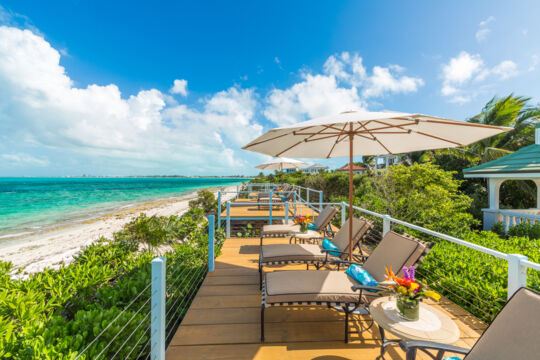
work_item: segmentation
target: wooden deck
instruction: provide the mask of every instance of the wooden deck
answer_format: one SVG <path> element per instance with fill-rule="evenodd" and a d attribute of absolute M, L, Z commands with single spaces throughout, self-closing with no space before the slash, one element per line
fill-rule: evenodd
<path fill-rule="evenodd" d="M 265 313 L 265 326 L 266 342 L 262 345 L 259 340 L 261 299 L 258 281 L 258 270 L 259 238 L 228 238 L 224 244 L 221 256 L 216 259 L 216 271 L 208 274 L 182 323 L 167 350 L 166 358 L 170 360 L 185 359 L 229 359 L 233 360 L 254 359 L 316 359 L 320 360 L 361 359 L 376 359 L 379 354 L 380 337 L 376 326 L 361 335 L 352 335 L 350 344 L 343 343 L 344 330 L 343 315 L 334 310 L 318 307 L 278 307 L 268 308 Z M 461 331 L 461 338 L 455 345 L 471 347 L 484 329 L 485 325 L 456 305 L 447 300 L 441 300 L 440 305 L 435 305 L 455 320 Z M 385 359 L 405 359 L 404 354 L 398 345 L 392 345 L 385 355 Z M 305 265 L 269 266 L 266 271 L 290 269 L 305 269 Z M 265 243 L 288 243 L 287 239 L 272 238 L 265 239 Z M 358 328 L 360 319 L 355 319 L 349 323 L 350 329 Z M 419 355 L 419 359 L 427 359 Z"/>
<path fill-rule="evenodd" d="M 267 219 L 269 216 L 269 206 L 245 205 L 235 205 L 235 203 L 257 203 L 257 198 L 250 198 L 248 199 L 238 199 L 232 202 L 230 208 L 230 215 L 232 220 L 237 219 Z M 285 205 L 272 205 L 272 218 L 285 218 Z M 305 215 L 307 214 L 316 215 L 314 210 L 304 205 L 297 204 L 296 213 Z M 289 217 L 294 217 L 294 203 L 289 202 Z M 226 209 L 221 211 L 221 218 L 225 219 L 227 215 Z"/>

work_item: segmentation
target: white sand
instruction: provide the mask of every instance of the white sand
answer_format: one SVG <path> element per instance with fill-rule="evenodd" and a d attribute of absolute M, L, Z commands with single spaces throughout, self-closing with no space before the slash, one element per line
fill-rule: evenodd
<path fill-rule="evenodd" d="M 112 238 L 113 233 L 120 230 L 124 224 L 143 212 L 150 216 L 156 215 L 161 216 L 180 215 L 187 211 L 189 200 L 195 198 L 197 194 L 193 193 L 180 197 L 143 203 L 87 221 L 51 230 L 42 231 L 13 240 L 7 245 L 0 248 L 0 260 L 12 262 L 15 268 L 22 269 L 18 276 L 23 276 L 40 271 L 47 267 L 56 268 L 73 260 L 73 256 L 79 252 L 82 247 L 89 245 L 101 237 Z M 222 201 L 226 201 L 232 198 L 236 194 L 223 194 Z M 236 186 L 226 187 L 225 190 L 235 190 Z M 212 188 L 212 193 L 217 194 L 218 188 Z"/>

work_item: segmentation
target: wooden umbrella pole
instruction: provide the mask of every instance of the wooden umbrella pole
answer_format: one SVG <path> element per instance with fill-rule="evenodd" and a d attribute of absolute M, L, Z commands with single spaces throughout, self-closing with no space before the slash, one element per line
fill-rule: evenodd
<path fill-rule="evenodd" d="M 353 223 L 352 219 L 353 211 L 353 143 L 354 139 L 353 126 L 350 122 L 350 127 L 349 140 L 350 144 L 349 165 L 349 261 L 352 261 L 353 239 L 352 241 Z"/>

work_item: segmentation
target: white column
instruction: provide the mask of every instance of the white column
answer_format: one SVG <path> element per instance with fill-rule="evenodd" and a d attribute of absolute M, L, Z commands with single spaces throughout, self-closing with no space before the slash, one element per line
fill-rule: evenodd
<path fill-rule="evenodd" d="M 492 209 L 499 209 L 499 197 L 500 187 L 503 182 L 506 179 L 494 178 L 488 178 L 488 182 L 489 202 L 489 208 Z"/>
<path fill-rule="evenodd" d="M 166 274 L 166 258 L 162 257 L 158 257 L 151 261 L 151 315 L 151 360 L 165 360 L 165 332 L 166 314 L 165 310 Z"/>

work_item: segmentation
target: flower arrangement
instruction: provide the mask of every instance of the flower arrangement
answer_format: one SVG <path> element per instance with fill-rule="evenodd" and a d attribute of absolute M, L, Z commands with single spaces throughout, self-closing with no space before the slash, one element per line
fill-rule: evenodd
<path fill-rule="evenodd" d="M 398 310 L 401 316 L 408 320 L 418 320 L 419 316 L 419 304 L 423 298 L 431 298 L 438 302 L 441 296 L 437 293 L 433 291 L 425 289 L 427 287 L 415 279 L 415 266 L 408 267 L 403 267 L 403 277 L 397 277 L 391 269 L 386 268 L 386 276 L 387 284 L 396 295 L 397 295 L 396 300 Z"/>
<path fill-rule="evenodd" d="M 312 222 L 312 216 L 310 215 L 301 216 L 303 215 L 298 215 L 294 217 L 294 223 L 300 225 L 300 232 L 306 233 L 308 226 L 308 224 Z"/>

